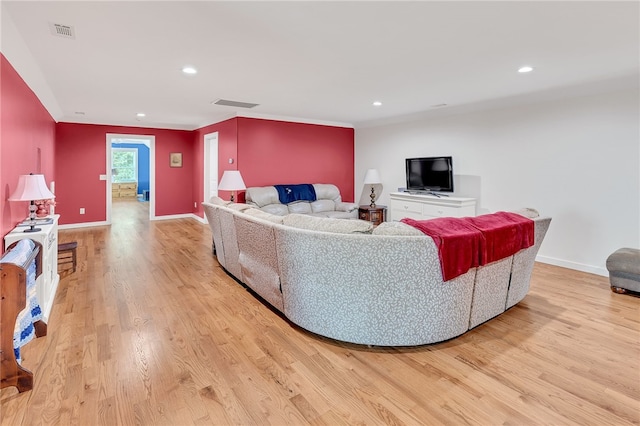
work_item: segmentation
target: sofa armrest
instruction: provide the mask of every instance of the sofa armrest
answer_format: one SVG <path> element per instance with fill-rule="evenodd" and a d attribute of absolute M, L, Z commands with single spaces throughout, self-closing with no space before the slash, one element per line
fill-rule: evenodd
<path fill-rule="evenodd" d="M 345 202 L 336 202 L 335 205 L 335 210 L 338 211 L 347 212 L 351 212 L 357 209 L 358 209 L 358 204 Z"/>

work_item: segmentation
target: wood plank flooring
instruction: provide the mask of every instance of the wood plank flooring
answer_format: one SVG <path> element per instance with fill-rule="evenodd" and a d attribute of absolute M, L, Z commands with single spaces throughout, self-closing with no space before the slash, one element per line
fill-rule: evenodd
<path fill-rule="evenodd" d="M 78 271 L 62 275 L 46 337 L 34 340 L 23 348 L 24 365 L 35 373 L 35 389 L 19 395 L 13 387 L 0 391 L 1 425 L 258 425 L 498 425 L 627 425 L 640 423 L 640 298 L 610 292 L 607 278 L 536 263 L 530 294 L 512 310 L 458 338 L 439 344 L 409 348 L 371 348 L 327 340 L 291 325 L 227 275 L 211 254 L 211 236 L 208 226 L 191 219 L 148 222 L 145 202 L 114 202 L 112 226 L 60 231 L 60 242 L 78 241 Z"/>

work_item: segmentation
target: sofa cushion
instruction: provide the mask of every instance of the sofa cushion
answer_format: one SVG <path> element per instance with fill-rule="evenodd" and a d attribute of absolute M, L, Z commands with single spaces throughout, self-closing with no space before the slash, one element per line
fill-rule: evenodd
<path fill-rule="evenodd" d="M 332 200 L 320 199 L 311 203 L 311 209 L 313 213 L 332 211 L 336 211 L 336 203 Z"/>
<path fill-rule="evenodd" d="M 539 217 L 539 213 L 536 209 L 530 208 L 520 208 L 522 209 L 515 210 L 514 213 L 516 213 L 520 215 L 531 219 Z"/>
<path fill-rule="evenodd" d="M 242 212 L 243 211 L 253 207 L 253 206 L 247 204 L 241 203 L 231 203 L 225 206 L 231 209 Z"/>
<path fill-rule="evenodd" d="M 370 222 L 357 219 L 351 220 L 347 220 L 331 218 L 324 218 L 307 215 L 295 214 L 291 214 L 284 217 L 283 225 L 304 229 L 336 233 L 348 234 L 357 233 L 371 233 L 373 226 Z"/>
<path fill-rule="evenodd" d="M 287 205 L 279 204 L 270 204 L 258 208 L 261 209 L 261 210 L 271 214 L 282 216 L 289 214 L 289 211 Z"/>
<path fill-rule="evenodd" d="M 341 201 L 341 197 L 339 189 L 335 185 L 331 184 L 313 184 L 314 189 L 316 193 L 316 200 L 332 200 L 336 202 Z"/>
<path fill-rule="evenodd" d="M 252 203 L 256 205 L 261 208 L 269 205 L 276 204 L 280 204 L 278 193 L 274 186 L 267 186 L 265 187 L 250 187 L 246 189 L 245 196 L 247 203 Z"/>
<path fill-rule="evenodd" d="M 321 215 L 324 217 L 334 218 L 339 219 L 357 219 L 357 210 L 355 216 L 353 211 L 349 212 L 339 211 L 329 211 L 327 212 L 323 212 L 315 214 L 316 215 Z"/>
<path fill-rule="evenodd" d="M 250 208 L 244 211 L 244 213 L 250 216 L 255 217 L 279 224 L 283 223 L 284 216 L 272 214 L 256 208 Z"/>
<path fill-rule="evenodd" d="M 336 202 L 335 205 L 335 209 L 336 211 L 345 212 L 352 212 L 358 209 L 359 205 L 355 203 L 345 202 Z"/>
<path fill-rule="evenodd" d="M 212 196 L 210 199 L 209 203 L 211 204 L 225 206 L 231 203 L 230 201 L 223 200 L 223 199 L 217 196 Z"/>
<path fill-rule="evenodd" d="M 287 204 L 288 210 L 289 213 L 300 214 L 308 214 L 312 213 L 311 207 L 309 202 L 305 201 L 298 201 L 300 202 L 296 202 Z"/>
<path fill-rule="evenodd" d="M 372 234 L 377 235 L 389 235 L 412 236 L 424 236 L 426 235 L 414 227 L 401 222 L 393 222 L 383 222 L 379 225 L 373 230 Z"/>

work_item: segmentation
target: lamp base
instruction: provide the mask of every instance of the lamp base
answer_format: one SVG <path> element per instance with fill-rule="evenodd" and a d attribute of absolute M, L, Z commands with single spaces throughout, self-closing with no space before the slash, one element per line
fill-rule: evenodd
<path fill-rule="evenodd" d="M 376 196 L 374 191 L 374 187 L 372 185 L 371 189 L 371 193 L 370 195 L 371 201 L 370 206 L 371 208 L 375 208 L 376 207 L 375 200 Z"/>
<path fill-rule="evenodd" d="M 41 231 L 41 228 L 35 228 L 32 224 L 31 227 L 24 230 L 23 232 L 37 232 Z"/>

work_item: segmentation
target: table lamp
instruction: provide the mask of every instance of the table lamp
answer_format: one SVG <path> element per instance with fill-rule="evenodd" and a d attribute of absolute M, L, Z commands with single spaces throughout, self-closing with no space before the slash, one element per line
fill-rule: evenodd
<path fill-rule="evenodd" d="M 374 184 L 380 184 L 381 180 L 377 169 L 368 169 L 365 175 L 364 184 L 371 184 L 371 192 L 370 196 L 371 200 L 370 207 L 374 208 L 376 206 L 375 202 L 376 196 L 374 188 Z"/>
<path fill-rule="evenodd" d="M 37 232 L 41 230 L 41 228 L 35 228 L 36 210 L 35 200 L 55 199 L 55 195 L 48 190 L 43 174 L 30 174 L 28 175 L 20 175 L 17 187 L 8 200 L 9 201 L 30 201 L 29 212 L 30 228 L 25 229 L 24 232 Z"/>
<path fill-rule="evenodd" d="M 238 170 L 228 170 L 224 172 L 219 184 L 218 189 L 223 190 L 231 191 L 230 201 L 234 203 L 234 191 L 247 189 L 242 177 Z"/>

